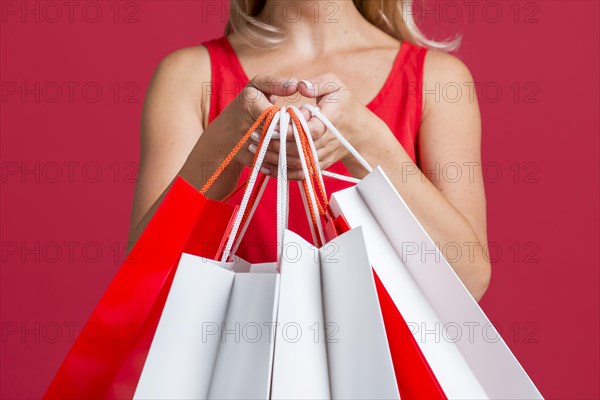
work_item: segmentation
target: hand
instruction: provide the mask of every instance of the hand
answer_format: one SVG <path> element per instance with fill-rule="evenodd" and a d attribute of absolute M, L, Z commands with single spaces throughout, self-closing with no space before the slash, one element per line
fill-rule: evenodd
<path fill-rule="evenodd" d="M 387 129 L 386 125 L 354 96 L 335 74 L 326 74 L 314 78 L 300 81 L 297 85 L 298 92 L 304 97 L 316 99 L 316 104 L 320 109 L 321 113 L 326 116 L 344 137 L 360 152 L 362 147 L 373 139 L 373 133 L 381 131 L 382 125 Z M 309 127 L 310 133 L 315 145 L 321 168 L 325 169 L 340 160 L 345 164 L 356 163 L 353 157 L 332 133 L 327 130 L 324 124 L 305 109 L 301 109 Z M 303 179 L 303 175 L 297 147 L 290 128 L 286 140 L 288 163 L 288 179 Z M 272 141 L 269 146 L 265 160 L 273 165 L 277 165 L 279 149 L 281 144 L 281 139 Z M 251 137 L 255 143 L 250 149 L 256 152 L 256 144 L 260 138 L 260 133 L 256 133 Z"/>
<path fill-rule="evenodd" d="M 290 96 L 297 92 L 297 80 L 291 80 L 271 75 L 258 75 L 252 79 L 213 122 L 217 127 L 215 136 L 216 144 L 215 149 L 222 152 L 224 159 L 259 117 L 262 112 L 274 104 L 277 96 Z M 252 147 L 252 143 L 250 139 L 235 156 L 233 161 L 241 165 L 252 166 L 256 149 Z M 263 163 L 262 172 L 271 175 L 277 168 L 277 157 L 268 156 Z M 257 132 L 262 132 L 262 126 Z"/>
<path fill-rule="evenodd" d="M 375 134 L 388 130 L 387 125 L 364 105 L 358 99 L 334 73 L 328 73 L 314 78 L 300 81 L 298 85 L 298 91 L 302 96 L 316 99 L 316 104 L 320 109 L 321 113 L 326 117 L 359 153 L 363 153 L 363 148 L 378 140 Z M 345 165 L 351 163 L 355 164 L 357 161 L 340 142 L 325 126 L 319 119 L 310 115 L 308 111 L 303 110 L 308 122 L 309 129 L 315 141 L 315 145 L 319 159 L 323 168 L 327 168 L 336 162 L 341 160 Z"/>

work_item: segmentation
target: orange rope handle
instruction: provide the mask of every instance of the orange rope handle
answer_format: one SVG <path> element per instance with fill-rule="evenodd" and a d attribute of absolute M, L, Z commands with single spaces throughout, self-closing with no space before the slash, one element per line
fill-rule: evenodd
<path fill-rule="evenodd" d="M 318 186 L 320 191 L 322 191 L 318 177 L 316 168 L 318 168 L 309 144 L 306 138 L 306 132 L 303 130 L 299 130 L 299 135 L 304 155 L 308 162 L 308 166 L 309 174 L 305 179 L 310 179 L 315 195 L 315 199 L 316 205 L 320 215 L 325 215 L 325 211 L 322 203 L 327 203 L 323 199 L 324 196 L 319 197 L 319 193 L 315 190 Z M 308 191 L 309 187 L 306 184 L 304 187 L 306 197 L 310 198 Z"/>
<path fill-rule="evenodd" d="M 263 139 L 265 130 L 267 128 L 276 112 L 278 112 L 278 107 L 272 106 L 262 112 L 261 114 L 236 145 L 217 169 L 200 190 L 200 193 L 205 194 L 210 188 L 229 164 L 235 156 L 247 141 L 251 135 L 260 125 L 264 120 L 263 134 L 261 138 L 261 144 Z M 256 154 L 254 159 L 256 162 Z"/>
<path fill-rule="evenodd" d="M 290 113 L 293 122 L 298 130 L 303 151 L 308 167 L 310 176 L 305 179 L 310 179 L 313 184 L 313 188 L 318 188 L 318 194 L 316 197 L 319 213 L 324 216 L 326 213 L 326 209 L 328 206 L 328 202 L 326 193 L 321 181 L 318 177 L 318 166 L 307 138 L 307 134 L 295 113 Z"/>
<path fill-rule="evenodd" d="M 240 184 L 230 193 L 221 201 L 226 202 L 242 189 L 246 187 L 250 178 L 249 174 L 244 183 Z M 261 137 L 259 141 L 258 148 L 263 144 L 264 137 L 273 117 L 268 115 L 265 119 L 265 123 L 263 126 Z M 258 158 L 258 150 L 254 156 L 253 164 L 255 164 Z M 259 190 L 255 188 L 254 191 Z"/>
<path fill-rule="evenodd" d="M 250 215 L 250 214 L 254 207 L 261 189 L 266 178 L 265 174 L 261 174 L 257 179 L 255 188 L 252 193 L 250 198 L 244 215 L 240 224 L 241 227 L 244 227 Z M 238 235 L 241 234 L 241 229 L 238 233 Z"/>
<path fill-rule="evenodd" d="M 298 119 L 297 119 L 296 123 L 300 126 L 299 132 L 301 140 L 302 146 L 305 156 L 311 161 L 310 166 L 311 164 L 310 172 L 311 170 L 311 179 L 313 183 L 313 187 L 318 188 L 320 193 L 321 197 L 319 204 L 322 208 L 322 204 L 328 205 L 328 202 L 325 190 L 320 179 L 318 179 L 319 166 L 315 158 L 307 138 L 307 134 L 308 135 L 304 129 L 302 129 L 302 125 Z M 323 210 L 320 209 L 321 213 L 324 214 Z"/>
<path fill-rule="evenodd" d="M 264 174 L 260 174 L 258 178 L 252 193 L 251 193 L 248 204 L 241 222 L 240 226 L 244 227 L 256 202 L 266 176 Z M 277 113 L 276 112 L 272 113 L 269 113 L 265 118 L 263 127 L 257 148 L 260 149 L 263 145 L 265 136 L 273 117 Z M 239 186 L 236 190 L 226 197 L 228 198 L 236 192 L 247 186 L 248 182 L 250 178 L 250 173 L 247 178 L 243 184 Z M 253 165 L 255 165 L 257 161 L 258 157 L 258 149 L 254 156 Z M 238 231 L 238 236 L 243 232 Z"/>
<path fill-rule="evenodd" d="M 297 129 L 299 134 L 300 142 L 303 154 L 307 162 L 307 166 L 309 175 L 302 182 L 302 190 L 307 201 L 307 205 L 312 226 L 316 228 L 321 216 L 327 217 L 326 210 L 329 209 L 326 195 L 320 179 L 318 177 L 318 166 L 307 138 L 307 134 L 295 113 L 290 113 L 291 118 L 293 123 Z M 319 213 L 318 215 L 310 200 L 309 187 L 306 179 L 311 179 L 312 187 L 314 188 L 318 187 L 321 197 L 318 194 L 315 190 L 315 199 Z M 318 234 L 315 237 L 316 241 L 315 245 L 318 247 L 322 247 L 321 239 Z"/>
<path fill-rule="evenodd" d="M 250 213 L 253 208 L 258 196 L 265 178 L 265 176 L 261 174 L 258 179 L 256 184 L 250 197 L 248 205 L 245 211 L 244 216 L 241 222 L 241 226 L 244 226 L 248 218 Z M 273 117 L 278 110 L 275 112 L 266 116 L 261 135 L 257 148 L 257 150 L 254 156 L 253 165 L 255 165 L 257 161 L 259 152 L 258 150 L 263 146 L 264 141 L 268 128 L 271 123 Z M 250 174 L 245 183 L 246 186 L 250 178 Z"/>
<path fill-rule="evenodd" d="M 318 221 L 318 219 L 316 219 L 321 217 L 317 215 L 316 215 L 315 211 L 312 206 L 309 195 L 309 189 L 306 180 L 303 180 L 302 183 L 303 191 L 307 200 L 307 203 L 311 220 L 312 222 L 312 226 L 316 229 Z M 316 234 L 315 237 L 316 241 L 315 245 L 320 248 L 322 245 L 320 238 L 318 234 Z"/>

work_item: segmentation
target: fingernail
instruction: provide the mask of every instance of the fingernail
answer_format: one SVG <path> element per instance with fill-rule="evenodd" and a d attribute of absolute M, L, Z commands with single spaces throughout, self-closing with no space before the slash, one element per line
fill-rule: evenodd
<path fill-rule="evenodd" d="M 251 144 L 250 144 L 248 149 L 249 149 L 250 152 L 255 153 L 256 153 L 257 149 L 257 145 L 253 143 Z"/>
<path fill-rule="evenodd" d="M 310 81 L 306 80 L 301 80 L 300 82 L 305 84 L 307 86 L 308 90 L 312 91 L 314 90 L 314 86 L 313 85 Z"/>
<path fill-rule="evenodd" d="M 291 78 L 283 82 L 283 86 L 287 88 L 288 87 L 298 82 L 299 81 L 295 78 Z"/>
<path fill-rule="evenodd" d="M 260 168 L 260 170 L 263 174 L 267 175 L 271 174 L 271 169 L 268 168 L 263 166 L 263 167 Z"/>
<path fill-rule="evenodd" d="M 260 133 L 256 131 L 251 134 L 251 139 L 252 139 L 258 142 L 259 140 L 260 142 Z"/>
<path fill-rule="evenodd" d="M 275 131 L 275 133 L 274 131 L 271 137 L 273 139 L 279 139 L 280 137 L 280 132 Z"/>

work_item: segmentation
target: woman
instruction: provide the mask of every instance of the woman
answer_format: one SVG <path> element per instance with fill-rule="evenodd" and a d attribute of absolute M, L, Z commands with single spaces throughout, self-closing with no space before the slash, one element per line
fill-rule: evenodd
<path fill-rule="evenodd" d="M 440 91 L 449 85 L 467 87 L 473 79 L 463 62 L 441 50 L 451 49 L 457 43 L 435 43 L 424 38 L 410 17 L 407 1 L 348 0 L 313 2 L 282 0 L 232 0 L 228 36 L 170 54 L 159 64 L 147 93 L 142 120 L 140 172 L 132 212 L 130 238 L 134 242 L 143 230 L 177 174 L 199 189 L 262 111 L 283 97 L 299 105 L 310 100 L 319 106 L 322 112 L 372 165 L 380 165 L 439 248 L 453 253 L 446 255 L 455 271 L 476 300 L 481 298 L 488 287 L 491 271 L 483 250 L 487 244 L 484 188 L 480 160 L 481 127 L 477 99 L 471 95 L 446 99 Z M 255 214 L 238 254 L 252 262 L 275 260 L 264 248 L 274 240 L 275 217 L 272 180 Z M 308 122 L 323 167 L 360 178 L 366 173 L 315 117 Z M 256 151 L 257 134 L 236 157 L 224 176 L 206 193 L 209 198 L 222 199 L 243 179 Z M 293 184 L 291 190 L 290 228 L 310 240 L 306 216 Z M 302 179 L 295 145 L 290 139 L 287 144 L 290 179 Z M 276 171 L 278 147 L 286 138 L 271 143 L 262 172 L 272 175 Z M 327 179 L 326 186 L 329 193 L 346 186 Z"/>

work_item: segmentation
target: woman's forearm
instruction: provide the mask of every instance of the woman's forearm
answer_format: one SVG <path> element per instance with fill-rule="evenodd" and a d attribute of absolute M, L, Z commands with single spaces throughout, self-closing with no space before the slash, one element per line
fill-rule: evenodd
<path fill-rule="evenodd" d="M 201 189 L 214 172 L 221 164 L 235 144 L 230 145 L 231 139 L 224 134 L 229 128 L 222 126 L 221 122 L 217 119 L 204 130 L 176 176 L 180 176 L 197 189 Z M 224 197 L 234 189 L 243 168 L 241 164 L 233 160 L 205 194 L 208 198 L 219 199 Z M 134 244 L 146 227 L 174 181 L 175 177 L 142 218 L 130 235 L 129 239 L 130 247 Z"/>
<path fill-rule="evenodd" d="M 484 245 L 466 218 L 453 206 L 416 165 L 386 125 L 372 135 L 377 136 L 377 140 L 366 140 L 356 147 L 370 164 L 382 167 L 395 187 L 438 247 L 450 262 L 453 268 L 475 299 L 479 300 L 487 288 L 490 276 L 490 265 L 484 254 Z M 353 176 L 362 177 L 367 173 L 358 162 L 347 157 L 344 162 Z M 415 244 L 421 247 L 425 244 Z"/>

